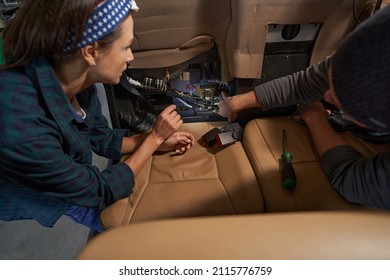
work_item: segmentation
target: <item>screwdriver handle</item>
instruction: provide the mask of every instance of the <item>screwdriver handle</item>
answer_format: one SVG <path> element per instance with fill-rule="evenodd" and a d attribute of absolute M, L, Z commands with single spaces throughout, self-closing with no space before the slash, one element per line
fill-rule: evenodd
<path fill-rule="evenodd" d="M 288 152 L 284 152 L 281 157 L 281 168 L 280 170 L 282 179 L 282 183 L 284 187 L 290 190 L 294 189 L 296 185 L 296 176 L 295 171 L 292 164 L 292 154 Z"/>

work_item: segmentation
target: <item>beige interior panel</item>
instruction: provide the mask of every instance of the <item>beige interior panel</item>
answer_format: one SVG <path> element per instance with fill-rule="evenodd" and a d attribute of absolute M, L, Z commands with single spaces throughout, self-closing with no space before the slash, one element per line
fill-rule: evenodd
<path fill-rule="evenodd" d="M 298 24 L 321 23 L 323 24 L 316 42 L 311 59 L 311 63 L 317 63 L 335 51 L 344 37 L 357 25 L 353 13 L 351 0 L 302 0 L 298 1 L 284 0 L 249 0 L 245 1 L 237 0 L 232 0 L 232 23 L 229 29 L 227 39 L 227 53 L 231 75 L 237 78 L 261 78 L 261 73 L 264 56 L 264 52 L 267 36 L 268 24 Z M 356 0 L 356 10 L 358 16 L 368 6 L 371 11 L 374 7 L 376 1 L 364 0 Z"/>

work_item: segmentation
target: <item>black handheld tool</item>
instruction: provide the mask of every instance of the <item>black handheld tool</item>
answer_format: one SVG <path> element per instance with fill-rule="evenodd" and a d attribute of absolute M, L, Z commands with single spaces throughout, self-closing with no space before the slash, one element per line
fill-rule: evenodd
<path fill-rule="evenodd" d="M 283 132 L 282 138 L 283 136 L 282 142 L 283 140 L 282 146 L 283 151 L 281 156 L 280 163 L 280 170 L 282 179 L 282 183 L 285 188 L 291 190 L 295 189 L 296 183 L 296 176 L 295 171 L 292 164 L 292 155 L 289 151 L 288 153 L 287 142 L 287 138 L 285 129 L 283 129 L 282 134 Z"/>

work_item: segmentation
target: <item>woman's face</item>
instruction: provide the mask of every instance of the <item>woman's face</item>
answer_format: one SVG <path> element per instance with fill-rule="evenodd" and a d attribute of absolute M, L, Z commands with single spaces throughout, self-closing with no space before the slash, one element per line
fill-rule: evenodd
<path fill-rule="evenodd" d="M 121 23 L 121 29 L 119 38 L 114 41 L 111 47 L 107 50 L 102 51 L 98 51 L 98 54 L 96 58 L 96 65 L 91 68 L 91 74 L 93 82 L 98 82 L 110 84 L 115 84 L 119 83 L 121 75 L 127 68 L 127 64 L 133 60 L 134 58 L 132 51 L 130 47 L 133 41 L 134 37 L 134 23 L 133 18 L 131 15 Z"/>

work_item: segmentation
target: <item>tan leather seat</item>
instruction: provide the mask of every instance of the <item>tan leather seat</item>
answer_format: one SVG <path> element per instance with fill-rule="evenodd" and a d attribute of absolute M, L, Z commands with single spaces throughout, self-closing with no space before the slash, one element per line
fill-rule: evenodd
<path fill-rule="evenodd" d="M 220 260 L 297 259 L 301 260 L 312 259 L 330 260 L 373 259 L 390 259 L 390 213 L 372 211 L 336 212 L 311 212 L 245 215 L 240 216 L 192 218 L 138 223 L 125 226 L 100 234 L 89 242 L 84 250 L 77 257 L 84 260 L 97 259 L 158 260 L 201 260 L 205 259 Z"/>
<path fill-rule="evenodd" d="M 253 120 L 246 125 L 243 135 L 243 140 L 223 149 L 216 146 L 208 147 L 201 141 L 201 136 L 213 127 L 222 126 L 227 123 L 192 123 L 184 124 L 182 129 L 193 133 L 198 143 L 184 155 L 178 156 L 171 153 L 153 155 L 137 177 L 133 194 L 115 203 L 103 211 L 101 215 L 102 224 L 108 229 L 136 222 L 161 219 L 187 217 L 270 212 L 328 210 L 363 210 L 367 208 L 346 201 L 330 184 L 320 165 L 319 158 L 312 144 L 309 132 L 306 127 L 296 122 L 289 116 L 262 118 Z M 282 153 L 282 129 L 287 131 L 288 147 L 293 156 L 293 164 L 297 178 L 297 185 L 293 191 L 285 189 L 282 185 L 279 167 L 279 159 Z M 378 145 L 369 143 L 348 133 L 341 133 L 342 137 L 364 155 L 369 155 L 382 151 L 390 150 L 390 145 Z"/>
<path fill-rule="evenodd" d="M 101 215 L 102 224 L 107 228 L 111 228 L 129 223 L 149 220 L 195 216 L 258 213 L 263 212 L 263 198 L 255 175 L 240 141 L 223 149 L 206 146 L 201 140 L 201 136 L 214 127 L 220 127 L 227 123 L 205 123 L 188 123 L 183 125 L 182 130 L 192 132 L 197 142 L 186 154 L 179 156 L 170 153 L 154 155 L 148 162 L 137 177 L 133 194 L 128 198 L 122 199 L 103 211 Z"/>
<path fill-rule="evenodd" d="M 255 119 L 248 123 L 245 129 L 243 137 L 243 144 L 262 189 L 265 206 L 265 212 L 286 211 L 319 210 L 342 210 L 363 209 L 363 207 L 350 203 L 340 196 L 337 191 L 333 189 L 321 168 L 318 155 L 316 153 L 308 129 L 304 126 L 296 122 L 289 116 L 282 117 L 264 118 Z M 298 182 L 294 191 L 287 190 L 282 186 L 278 160 L 282 153 L 282 130 L 286 128 L 289 152 L 293 154 L 293 164 Z M 372 144 L 354 136 L 350 133 L 346 132 L 340 134 L 346 141 L 357 149 L 364 155 L 371 155 L 378 152 L 390 151 L 390 145 L 384 145 Z"/>

